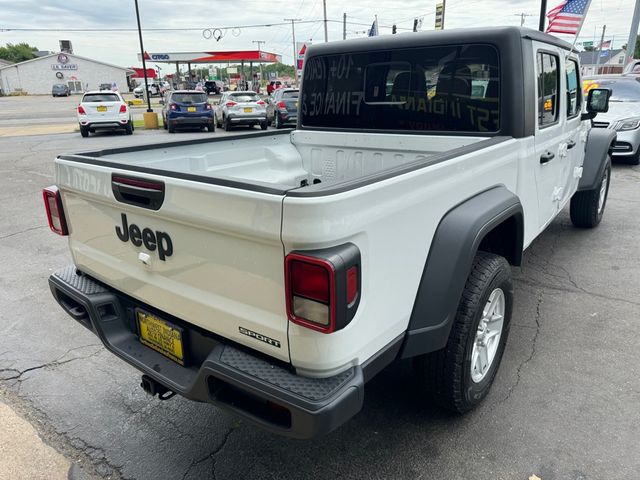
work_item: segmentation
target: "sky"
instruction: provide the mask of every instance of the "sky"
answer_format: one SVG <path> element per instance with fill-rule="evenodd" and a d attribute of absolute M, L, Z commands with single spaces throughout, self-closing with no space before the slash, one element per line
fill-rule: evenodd
<path fill-rule="evenodd" d="M 143 30 L 145 50 L 154 53 L 254 49 L 258 46 L 251 41 L 263 41 L 262 50 L 283 55 L 283 62 L 291 64 L 293 55 L 291 23 L 282 25 L 284 18 L 297 18 L 309 23 L 295 24 L 296 41 L 324 42 L 323 0 L 241 0 L 237 2 L 214 0 L 139 0 L 142 29 L 172 28 L 185 30 L 159 31 Z M 0 0 L 0 44 L 26 42 L 43 50 L 57 51 L 59 39 L 71 39 L 75 54 L 126 67 L 140 66 L 137 55 L 139 49 L 133 0 Z M 410 31 L 415 17 L 423 19 L 421 30 L 433 30 L 436 0 L 409 0 L 403 1 L 381 0 L 326 0 L 329 42 L 343 38 L 342 14 L 347 13 L 347 38 L 363 37 L 377 14 L 380 35 L 391 34 L 391 25 L 396 24 L 399 32 Z M 521 13 L 525 13 L 525 26 L 538 29 L 540 0 L 447 0 L 445 29 L 503 25 L 520 25 Z M 615 49 L 627 42 L 635 0 L 593 0 L 577 42 L 594 41 L 598 45 L 602 27 L 606 24 L 605 40 L 612 40 Z M 218 41 L 204 38 L 203 29 L 221 28 L 225 35 Z M 17 31 L 16 28 L 57 29 L 61 31 Z M 548 0 L 548 10 L 558 5 L 561 0 Z M 128 31 L 104 32 L 99 29 L 132 29 Z M 573 36 L 557 35 L 564 39 L 573 42 Z M 87 32 L 73 32 L 72 29 L 87 29 Z M 266 27 L 251 26 L 272 24 Z"/>

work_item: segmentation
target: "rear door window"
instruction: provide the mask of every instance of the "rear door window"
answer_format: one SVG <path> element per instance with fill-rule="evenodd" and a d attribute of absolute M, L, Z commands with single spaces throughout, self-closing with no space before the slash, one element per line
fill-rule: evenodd
<path fill-rule="evenodd" d="M 500 66 L 498 51 L 492 45 L 473 44 L 431 47 L 425 47 L 311 57 L 305 65 L 301 103 L 302 125 L 306 127 L 348 129 L 446 132 L 498 132 L 500 128 Z"/>
<path fill-rule="evenodd" d="M 537 56 L 538 78 L 538 111 L 539 125 L 544 126 L 556 123 L 558 119 L 559 109 L 559 84 L 558 57 L 554 54 L 543 52 L 539 52 Z"/>

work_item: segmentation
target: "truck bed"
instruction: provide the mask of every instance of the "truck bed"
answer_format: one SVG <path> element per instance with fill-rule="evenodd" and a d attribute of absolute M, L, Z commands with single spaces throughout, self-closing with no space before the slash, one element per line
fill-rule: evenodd
<path fill-rule="evenodd" d="M 287 131 L 246 135 L 125 148 L 113 149 L 59 157 L 66 160 L 73 160 L 121 169 L 193 180 L 281 195 L 288 191 L 313 186 L 315 191 L 341 183 L 390 171 L 409 165 L 420 167 L 439 160 L 444 156 L 461 155 L 474 149 L 496 142 L 485 137 L 457 136 L 378 134 L 374 136 L 357 133 L 302 131 Z"/>

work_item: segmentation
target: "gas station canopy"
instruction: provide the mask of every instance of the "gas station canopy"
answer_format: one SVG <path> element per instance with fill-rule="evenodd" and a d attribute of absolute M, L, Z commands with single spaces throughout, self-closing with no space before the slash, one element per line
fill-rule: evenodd
<path fill-rule="evenodd" d="M 259 50 L 241 50 L 237 51 L 190 52 L 165 52 L 153 53 L 145 52 L 145 60 L 161 63 L 178 63 L 201 64 L 238 62 L 274 63 L 282 61 L 282 57 L 273 53 L 266 52 Z M 137 58 L 141 61 L 141 56 L 139 53 Z"/>

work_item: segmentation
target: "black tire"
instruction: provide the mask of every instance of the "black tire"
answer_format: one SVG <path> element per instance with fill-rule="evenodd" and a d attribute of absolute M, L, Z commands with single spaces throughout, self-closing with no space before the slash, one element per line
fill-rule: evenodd
<path fill-rule="evenodd" d="M 132 132 L 136 130 L 135 129 L 134 123 L 132 118 L 130 118 L 131 130 Z"/>
<path fill-rule="evenodd" d="M 268 122 L 266 120 L 260 123 L 260 125 L 261 129 L 263 130 L 267 130 L 268 126 Z"/>
<path fill-rule="evenodd" d="M 163 123 L 163 127 L 166 131 L 168 128 L 168 123 L 164 116 L 162 117 Z"/>
<path fill-rule="evenodd" d="M 224 122 L 224 127 L 225 131 L 229 132 L 231 129 L 232 128 L 231 123 L 228 119 L 225 119 Z"/>
<path fill-rule="evenodd" d="M 513 302 L 513 290 L 510 266 L 503 257 L 485 252 L 478 252 L 475 258 L 461 297 L 446 347 L 441 350 L 414 359 L 414 367 L 420 385 L 436 404 L 449 411 L 456 413 L 464 413 L 476 407 L 487 395 L 498 370 L 508 336 Z M 483 378 L 476 382 L 472 379 L 471 360 L 477 332 L 485 306 L 492 292 L 497 289 L 501 289 L 504 295 L 504 314 L 502 328 L 495 355 Z"/>
<path fill-rule="evenodd" d="M 573 226 L 580 228 L 595 228 L 601 221 L 605 210 L 610 182 L 611 170 L 609 159 L 600 180 L 595 189 L 575 192 L 571 199 L 570 206 L 570 216 Z M 604 199 L 602 205 L 599 204 L 601 190 L 604 181 L 606 184 L 604 194 Z"/>
<path fill-rule="evenodd" d="M 208 132 L 212 132 L 211 133 L 215 132 L 215 126 L 212 122 L 209 126 L 208 124 L 207 127 Z"/>
<path fill-rule="evenodd" d="M 133 123 L 130 121 L 129 121 L 125 129 L 125 133 L 128 135 L 132 135 L 133 133 Z"/>
<path fill-rule="evenodd" d="M 277 113 L 275 116 L 275 128 L 278 129 L 282 129 L 283 127 L 282 123 L 281 122 L 280 117 Z"/>
<path fill-rule="evenodd" d="M 169 133 L 175 133 L 175 127 L 173 125 L 169 124 L 167 128 Z"/>
<path fill-rule="evenodd" d="M 82 137 L 86 137 L 85 138 L 89 136 L 89 129 L 86 127 L 81 125 L 80 128 L 80 132 Z"/>

